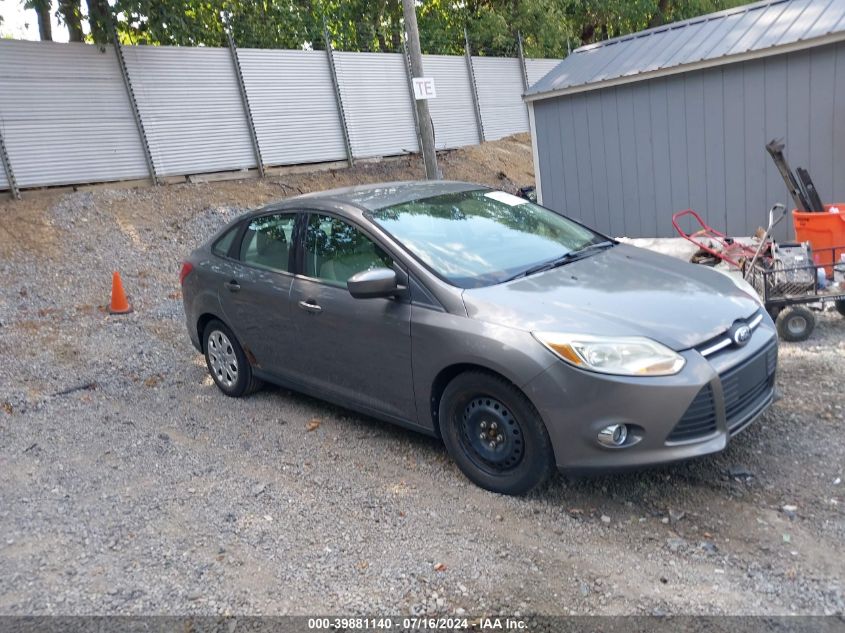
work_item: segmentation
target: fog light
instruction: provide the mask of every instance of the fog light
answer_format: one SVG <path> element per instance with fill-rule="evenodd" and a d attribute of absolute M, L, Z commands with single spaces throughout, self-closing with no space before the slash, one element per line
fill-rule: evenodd
<path fill-rule="evenodd" d="M 612 447 L 618 447 L 624 445 L 628 436 L 628 430 L 626 424 L 615 424 L 602 428 L 598 435 L 598 440 L 600 444 Z"/>

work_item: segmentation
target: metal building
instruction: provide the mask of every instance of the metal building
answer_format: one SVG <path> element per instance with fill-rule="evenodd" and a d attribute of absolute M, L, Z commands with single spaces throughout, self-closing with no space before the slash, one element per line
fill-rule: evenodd
<path fill-rule="evenodd" d="M 543 204 L 566 213 L 610 235 L 635 237 L 672 236 L 671 214 L 692 206 L 713 226 L 734 235 L 748 235 L 765 222 L 768 208 L 775 202 L 792 203 L 785 186 L 763 145 L 772 138 L 784 138 L 790 165 L 808 168 L 824 202 L 845 202 L 845 0 L 770 0 L 716 13 L 579 48 L 526 92 L 538 189 Z M 779 239 L 793 232 L 789 221 L 779 226 Z"/>

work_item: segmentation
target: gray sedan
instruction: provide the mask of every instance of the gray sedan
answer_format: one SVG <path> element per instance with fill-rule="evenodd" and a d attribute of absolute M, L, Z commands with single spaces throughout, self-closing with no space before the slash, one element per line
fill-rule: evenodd
<path fill-rule="evenodd" d="M 749 286 L 720 273 L 616 242 L 562 215 L 512 195 L 473 184 L 445 181 L 392 183 L 352 187 L 291 198 L 247 214 L 228 225 L 184 262 L 181 277 L 188 332 L 219 389 L 229 396 L 246 396 L 266 380 L 442 439 L 457 465 L 475 484 L 499 493 L 522 494 L 543 483 L 556 469 L 589 470 L 645 466 L 704 455 L 724 449 L 728 440 L 758 417 L 772 402 L 778 345 L 772 321 Z"/>

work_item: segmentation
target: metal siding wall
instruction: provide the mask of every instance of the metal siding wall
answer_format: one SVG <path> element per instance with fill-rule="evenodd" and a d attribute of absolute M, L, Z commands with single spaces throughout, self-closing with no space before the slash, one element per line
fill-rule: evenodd
<path fill-rule="evenodd" d="M 608 183 L 608 173 L 606 162 L 604 140 L 604 130 L 602 124 L 601 93 L 591 93 L 586 96 L 585 102 L 587 115 L 587 131 L 591 148 L 590 155 L 591 159 L 593 214 L 593 226 L 600 231 L 607 233 L 611 233 L 611 224 L 606 183 Z"/>
<path fill-rule="evenodd" d="M 355 157 L 385 156 L 418 151 L 418 143 L 404 60 L 401 54 L 346 52 L 335 52 L 334 57 L 336 64 L 340 89 L 349 126 L 350 138 Z"/>
<path fill-rule="evenodd" d="M 787 127 L 787 101 L 784 96 L 788 90 L 786 69 L 787 65 L 782 57 L 768 59 L 764 61 L 763 75 L 765 88 L 764 93 L 766 106 L 765 111 L 765 130 L 774 132 L 780 136 L 785 136 L 785 131 Z M 789 209 L 791 200 L 781 177 L 776 168 L 767 167 L 765 173 L 766 200 L 764 207 L 768 209 L 777 202 L 785 203 Z M 783 238 L 793 233 L 790 221 L 787 217 L 778 228 L 778 237 Z M 792 147 L 787 147 L 788 159 L 792 157 Z M 784 224 L 789 224 L 788 230 L 784 230 Z M 773 165 L 767 155 L 768 164 Z M 774 138 L 768 135 L 767 141 Z"/>
<path fill-rule="evenodd" d="M 219 48 L 196 48 L 161 46 L 127 46 L 123 50 L 158 175 L 183 175 L 256 167 L 256 162 L 229 49 Z"/>
<path fill-rule="evenodd" d="M 553 207 L 564 210 L 568 215 L 575 217 L 580 213 L 580 182 L 577 176 L 578 147 L 576 135 L 575 116 L 575 105 L 571 100 L 562 105 L 558 112 L 561 129 L 560 139 L 563 144 L 562 159 L 563 171 L 557 178 L 558 185 L 564 190 L 557 195 L 565 203 L 564 207 Z M 549 134 L 553 139 L 556 134 Z"/>
<path fill-rule="evenodd" d="M 832 200 L 845 202 L 845 166 L 845 116 L 841 115 L 843 104 L 845 104 L 845 44 L 839 44 L 836 48 L 835 83 L 833 104 L 839 104 L 838 116 L 834 115 L 832 135 L 833 149 L 833 157 L 831 164 L 834 169 L 833 176 L 832 191 L 821 191 L 828 194 Z"/>
<path fill-rule="evenodd" d="M 685 76 L 684 88 L 684 114 L 686 125 L 686 140 L 685 147 L 688 172 L 688 198 L 689 206 L 695 209 L 707 209 L 707 175 L 705 141 L 704 79 L 701 74 Z"/>
<path fill-rule="evenodd" d="M 469 76 L 466 63 L 463 57 L 439 55 L 423 55 L 423 64 L 425 75 L 435 79 L 437 98 L 429 101 L 429 108 L 434 127 L 436 149 L 452 148 L 475 144 L 479 141 Z"/>
<path fill-rule="evenodd" d="M 556 67 L 563 60 L 557 59 L 545 59 L 525 58 L 526 70 L 529 86 L 534 84 Z"/>
<path fill-rule="evenodd" d="M 622 199 L 621 206 L 623 218 L 623 230 L 619 235 L 623 236 L 640 233 L 639 185 L 641 168 L 637 161 L 637 151 L 635 133 L 636 124 L 632 89 L 628 86 L 623 86 L 616 90 L 617 110 L 618 114 L 617 118 Z"/>
<path fill-rule="evenodd" d="M 819 192 L 832 192 L 835 180 L 834 141 L 832 125 L 837 117 L 837 107 L 841 118 L 845 103 L 844 101 L 835 102 L 836 71 L 837 60 L 835 55 L 825 55 L 813 56 L 811 50 L 810 76 L 809 80 L 812 88 L 809 92 L 810 105 L 809 110 L 812 114 L 809 123 L 810 128 L 809 133 L 810 149 L 809 164 L 802 165 L 808 169 Z M 840 161 L 840 178 L 844 169 Z M 841 58 L 840 63 L 845 63 L 845 58 Z"/>
<path fill-rule="evenodd" d="M 649 96 L 651 111 L 652 156 L 655 199 L 655 209 L 675 209 L 672 199 L 672 178 L 678 177 L 677 170 L 673 170 L 670 155 L 670 147 L 673 140 L 669 137 L 668 114 L 668 93 L 666 80 L 656 80 L 649 88 Z M 653 225 L 658 231 L 662 228 L 659 223 L 648 217 L 644 231 Z"/>
<path fill-rule="evenodd" d="M 824 201 L 845 203 L 845 50 L 845 44 L 835 44 L 795 53 L 554 99 L 534 102 L 538 140 L 542 139 L 540 161 L 544 203 L 607 232 L 633 237 L 674 236 L 671 213 L 692 206 L 710 225 L 734 235 L 748 235 L 766 222 L 768 208 L 777 201 L 792 207 L 792 199 L 763 145 L 773 138 L 785 138 L 787 157 L 792 167 L 808 167 Z M 784 240 L 792 235 L 791 217 L 778 226 L 775 236 Z M 562 161 L 555 159 L 551 143 L 561 144 Z M 620 205 L 625 215 L 620 221 L 617 211 Z"/>
<path fill-rule="evenodd" d="M 597 226 L 593 194 L 593 179 L 602 175 L 592 173 L 591 169 L 593 148 L 590 142 L 588 127 L 588 115 L 585 95 L 575 95 L 572 100 L 573 104 L 572 112 L 575 143 L 573 148 L 576 152 L 573 156 L 577 172 L 573 175 L 578 181 L 578 205 L 569 210 L 575 217 L 592 226 Z"/>
<path fill-rule="evenodd" d="M 66 44 L 47 42 L 25 42 L 0 39 L 0 122 L 18 186 L 25 187 L 83 183 L 147 177 L 148 173 L 141 143 L 113 49 L 109 47 L 102 53 L 95 47 L 82 44 Z M 8 188 L 4 171 L 0 165 L 0 188 Z"/>
<path fill-rule="evenodd" d="M 654 217 L 654 212 L 657 203 L 655 162 L 653 156 L 650 96 L 648 91 L 633 89 L 632 94 L 634 108 L 637 170 L 638 168 L 640 201 L 639 208 L 639 228 L 639 235 L 628 234 L 635 237 L 642 235 L 657 235 Z"/>
<path fill-rule="evenodd" d="M 745 177 L 743 215 L 741 211 L 737 211 L 737 219 L 741 224 L 736 234 L 751 232 L 759 226 L 765 226 L 767 222 L 768 209 L 765 205 L 766 172 L 768 167 L 774 165 L 763 148 L 770 139 L 766 137 L 765 118 L 765 76 L 763 64 L 757 64 L 746 68 L 743 76 L 744 150 L 742 157 Z"/>
<path fill-rule="evenodd" d="M 669 183 L 671 206 L 677 209 L 682 209 L 690 206 L 689 178 L 689 170 L 687 158 L 688 141 L 687 136 L 687 126 L 685 102 L 685 81 L 675 81 L 667 83 L 666 100 L 669 139 L 668 153 L 671 177 Z"/>
<path fill-rule="evenodd" d="M 605 91 L 600 94 L 601 100 L 602 129 L 604 145 L 604 156 L 606 179 L 608 186 L 605 190 L 609 217 L 609 235 L 623 235 L 625 231 L 621 153 L 621 147 L 619 129 L 617 95 L 616 91 Z"/>
<path fill-rule="evenodd" d="M 550 206 L 555 203 L 558 208 L 565 208 L 556 197 L 557 193 L 563 190 L 562 186 L 557 186 L 557 180 L 563 176 L 562 159 L 562 152 L 565 151 L 564 144 L 560 142 L 556 134 L 536 136 L 538 163 L 547 166 L 551 181 L 547 184 L 541 180 L 541 187 L 543 191 L 543 205 Z M 539 129 L 558 130 L 558 110 L 550 108 L 535 108 L 535 126 Z M 549 192 L 549 199 L 546 199 L 546 192 Z"/>
<path fill-rule="evenodd" d="M 307 51 L 248 49 L 237 49 L 264 164 L 279 165 L 339 160 L 346 158 L 346 150 L 327 58 L 325 51 Z"/>
<path fill-rule="evenodd" d="M 521 68 L 518 58 L 473 57 L 472 61 L 476 79 L 483 124 L 486 140 L 495 140 L 513 134 L 528 131 L 529 126 L 526 106 L 522 100 L 523 86 Z"/>
<path fill-rule="evenodd" d="M 706 213 L 705 220 L 713 226 L 724 226 L 726 221 L 724 212 L 726 199 L 725 176 L 725 139 L 724 134 L 725 110 L 723 69 L 719 68 L 702 72 L 704 115 L 704 147 L 706 190 L 706 202 L 704 207 L 692 207 L 701 213 Z M 695 151 L 691 146 L 690 151 Z"/>

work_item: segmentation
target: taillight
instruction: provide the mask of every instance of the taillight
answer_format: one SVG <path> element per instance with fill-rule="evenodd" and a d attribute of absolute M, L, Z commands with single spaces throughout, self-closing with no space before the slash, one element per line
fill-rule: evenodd
<path fill-rule="evenodd" d="M 186 277 L 192 272 L 193 268 L 192 264 L 186 261 L 181 264 L 182 265 L 179 277 L 180 285 L 184 284 Z"/>

